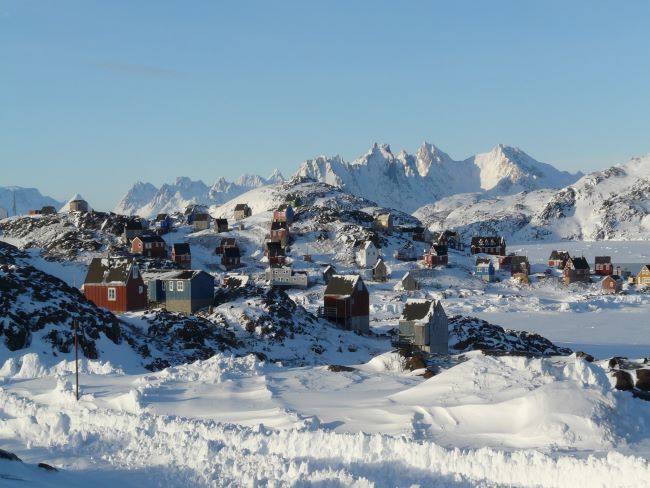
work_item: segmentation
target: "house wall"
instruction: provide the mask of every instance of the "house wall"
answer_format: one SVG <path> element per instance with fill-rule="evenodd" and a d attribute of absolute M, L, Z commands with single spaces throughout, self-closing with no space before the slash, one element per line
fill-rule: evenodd
<path fill-rule="evenodd" d="M 84 294 L 87 299 L 99 307 L 107 309 L 113 312 L 119 313 L 127 311 L 127 295 L 125 285 L 115 284 L 117 285 L 89 284 L 84 284 Z M 116 301 L 108 301 L 108 288 L 116 288 Z"/>

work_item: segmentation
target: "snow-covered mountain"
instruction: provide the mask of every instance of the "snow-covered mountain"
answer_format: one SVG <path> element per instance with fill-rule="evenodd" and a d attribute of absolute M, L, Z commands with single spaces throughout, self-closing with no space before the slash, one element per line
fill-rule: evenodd
<path fill-rule="evenodd" d="M 521 242 L 536 239 L 606 240 L 624 239 L 629 240 L 650 239 L 650 154 L 610 168 L 588 174 L 573 184 L 558 190 L 545 189 L 486 199 L 477 194 L 456 195 L 418 209 L 414 215 L 434 229 L 453 228 L 468 236 L 480 233 L 500 233 Z"/>
<path fill-rule="evenodd" d="M 424 205 L 432 203 L 441 198 L 461 193 L 476 192 L 487 196 L 511 194 L 544 188 L 561 188 L 576 181 L 582 174 L 572 174 L 558 170 L 548 164 L 538 162 L 519 149 L 499 144 L 488 153 L 478 154 L 463 161 L 455 161 L 447 154 L 435 146 L 425 142 L 413 156 L 403 150 L 395 156 L 387 144 L 375 144 L 362 158 L 346 163 L 340 156 L 330 157 L 323 156 L 304 162 L 296 176 L 306 177 L 338 186 L 351 193 L 371 199 L 381 205 L 411 212 Z"/>
<path fill-rule="evenodd" d="M 44 206 L 53 206 L 57 209 L 63 205 L 63 202 L 58 201 L 51 197 L 42 195 L 36 188 L 26 188 L 15 186 L 9 186 L 7 187 L 0 187 L 0 206 L 6 210 L 10 216 L 13 215 L 13 204 L 15 195 L 16 213 L 19 215 L 28 213 L 30 209 L 40 209 Z"/>
<path fill-rule="evenodd" d="M 252 189 L 284 182 L 284 176 L 276 169 L 267 179 L 257 175 L 245 174 L 232 183 L 221 177 L 211 186 L 206 185 L 202 180 L 194 181 L 186 177 L 177 177 L 173 184 L 163 184 L 159 189 L 150 183 L 136 182 L 115 207 L 114 212 L 122 214 L 135 215 L 148 218 L 162 212 L 170 213 L 176 211 L 181 211 L 188 205 L 193 203 L 207 205 L 222 204 Z"/>

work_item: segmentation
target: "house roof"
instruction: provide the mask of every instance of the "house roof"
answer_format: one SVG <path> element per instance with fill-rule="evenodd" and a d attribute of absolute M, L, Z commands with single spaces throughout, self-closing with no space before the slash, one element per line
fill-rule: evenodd
<path fill-rule="evenodd" d="M 595 264 L 611 264 L 611 257 L 609 256 L 596 256 L 595 259 Z"/>
<path fill-rule="evenodd" d="M 160 221 L 168 218 L 168 214 L 166 213 L 159 213 L 156 217 L 155 221 Z"/>
<path fill-rule="evenodd" d="M 191 246 L 187 243 L 176 243 L 172 245 L 173 251 L 175 255 L 190 254 L 191 254 L 190 247 Z"/>
<path fill-rule="evenodd" d="M 194 216 L 194 221 L 206 221 L 210 220 L 210 215 L 207 213 L 196 213 Z"/>
<path fill-rule="evenodd" d="M 326 274 L 332 272 L 332 273 L 336 273 L 336 271 L 335 267 L 331 265 L 328 265 L 324 268 L 323 273 Z"/>
<path fill-rule="evenodd" d="M 387 269 L 383 259 L 379 258 L 373 269 L 378 269 L 382 268 Z"/>
<path fill-rule="evenodd" d="M 475 265 L 478 266 L 478 265 L 491 264 L 491 260 L 489 258 L 485 258 L 477 257 Z"/>
<path fill-rule="evenodd" d="M 500 245 L 505 244 L 505 239 L 500 236 L 473 236 L 471 242 L 471 246 L 496 246 Z"/>
<path fill-rule="evenodd" d="M 407 281 L 405 280 L 415 279 L 410 272 L 411 271 L 407 271 L 401 279 L 402 282 Z"/>
<path fill-rule="evenodd" d="M 371 246 L 375 247 L 373 242 L 370 240 L 366 240 L 361 244 L 361 248 L 362 250 L 366 250 L 370 248 L 370 246 Z"/>
<path fill-rule="evenodd" d="M 279 205 L 277 209 L 279 211 L 285 211 L 292 207 L 290 206 L 292 205 L 285 203 L 283 203 Z"/>
<path fill-rule="evenodd" d="M 443 256 L 448 254 L 448 246 L 446 245 L 436 244 L 431 246 L 431 253 L 438 256 Z"/>
<path fill-rule="evenodd" d="M 218 225 L 227 225 L 228 223 L 228 222 L 227 218 L 217 218 L 213 221 Z"/>
<path fill-rule="evenodd" d="M 521 256 L 514 255 L 510 256 L 510 262 L 512 266 L 516 266 L 522 263 L 528 263 L 528 258 L 525 256 Z"/>
<path fill-rule="evenodd" d="M 89 266 L 87 274 L 85 279 L 84 284 L 98 284 L 107 283 L 126 284 L 130 275 L 131 269 L 135 264 L 134 260 L 130 258 L 93 258 Z"/>
<path fill-rule="evenodd" d="M 356 286 L 359 281 L 363 282 L 361 277 L 357 275 L 333 275 L 329 280 L 328 284 L 325 291 L 325 295 L 349 296 L 353 294 Z"/>
<path fill-rule="evenodd" d="M 142 230 L 143 228 L 142 222 L 137 220 L 135 221 L 128 221 L 125 225 L 125 229 L 128 230 Z"/>
<path fill-rule="evenodd" d="M 590 269 L 590 267 L 585 257 L 573 257 L 569 259 L 573 262 L 573 265 L 576 270 L 581 269 Z"/>
<path fill-rule="evenodd" d="M 283 221 L 273 221 L 271 224 L 271 230 L 277 230 L 288 229 L 287 223 Z"/>
<path fill-rule="evenodd" d="M 569 255 L 568 251 L 565 251 L 553 250 L 549 256 L 549 260 L 565 260 L 569 259 L 570 255 Z"/>
<path fill-rule="evenodd" d="M 417 321 L 426 319 L 432 315 L 436 302 L 433 300 L 428 300 L 408 299 L 405 305 L 401 316 L 402 320 Z"/>
<path fill-rule="evenodd" d="M 243 211 L 249 208 L 247 204 L 243 203 L 241 203 L 236 205 L 234 210 L 237 211 Z"/>
<path fill-rule="evenodd" d="M 149 235 L 144 235 L 135 237 L 133 240 L 139 239 L 140 240 L 144 243 L 152 243 L 154 242 L 161 243 L 165 244 L 164 238 L 163 240 L 162 237 L 156 235 L 152 235 L 148 234 Z"/>
<path fill-rule="evenodd" d="M 149 280 L 190 280 L 201 274 L 205 274 L 211 276 L 203 270 L 149 270 L 143 274 Z"/>
<path fill-rule="evenodd" d="M 238 258 L 241 256 L 239 247 L 235 246 L 228 246 L 223 249 L 223 254 L 225 257 L 234 258 Z"/>

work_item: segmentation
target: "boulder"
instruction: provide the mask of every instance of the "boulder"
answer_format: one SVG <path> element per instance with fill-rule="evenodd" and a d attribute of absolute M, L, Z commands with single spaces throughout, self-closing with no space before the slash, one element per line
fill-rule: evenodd
<path fill-rule="evenodd" d="M 636 382 L 635 386 L 639 389 L 645 391 L 650 392 L 650 369 L 636 369 Z"/>
<path fill-rule="evenodd" d="M 405 364 L 405 368 L 409 370 L 410 371 L 426 368 L 426 363 L 423 358 L 422 358 L 418 356 L 414 356 L 406 359 Z"/>
<path fill-rule="evenodd" d="M 327 368 L 328 371 L 335 372 L 351 372 L 355 371 L 355 368 L 343 365 L 329 365 Z"/>
<path fill-rule="evenodd" d="M 38 463 L 37 467 L 47 471 L 58 472 L 58 469 L 48 464 L 44 463 Z"/>
<path fill-rule="evenodd" d="M 434 376 L 435 376 L 436 372 L 432 371 L 431 369 L 427 368 L 423 374 L 422 373 L 422 377 L 425 379 L 428 379 Z"/>
<path fill-rule="evenodd" d="M 11 452 L 1 449 L 0 450 L 0 459 L 5 459 L 5 460 L 22 462 L 22 461 L 18 456 Z"/>
<path fill-rule="evenodd" d="M 617 370 L 613 372 L 614 379 L 616 377 L 616 383 L 615 388 L 619 390 L 628 391 L 633 389 L 634 385 L 631 374 L 628 371 Z"/>
<path fill-rule="evenodd" d="M 576 353 L 576 357 L 584 359 L 587 362 L 592 362 L 594 361 L 594 357 L 591 355 L 585 352 L 581 351 L 577 351 Z"/>
<path fill-rule="evenodd" d="M 621 367 L 622 364 L 625 363 L 628 358 L 626 357 L 613 357 L 609 360 L 608 365 L 610 369 L 612 369 Z"/>

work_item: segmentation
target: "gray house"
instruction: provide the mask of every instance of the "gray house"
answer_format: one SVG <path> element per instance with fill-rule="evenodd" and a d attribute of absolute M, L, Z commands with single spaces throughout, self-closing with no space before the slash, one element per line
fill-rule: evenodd
<path fill-rule="evenodd" d="M 189 315 L 200 309 L 212 305 L 214 297 L 214 277 L 201 270 L 176 270 L 158 273 L 147 280 L 147 291 L 149 303 L 153 305 L 163 306 L 168 310 L 183 313 Z"/>
<path fill-rule="evenodd" d="M 405 305 L 399 323 L 399 331 L 398 346 L 418 349 L 424 352 L 439 354 L 448 354 L 448 323 L 446 314 L 440 301 L 417 299 L 408 299 Z"/>

